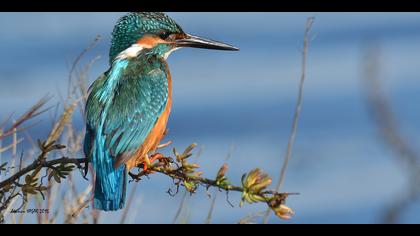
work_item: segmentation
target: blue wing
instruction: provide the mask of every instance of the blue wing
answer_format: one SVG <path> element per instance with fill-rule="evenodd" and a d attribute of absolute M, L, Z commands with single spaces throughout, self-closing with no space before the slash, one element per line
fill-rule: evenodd
<path fill-rule="evenodd" d="M 166 106 L 168 98 L 168 84 L 165 65 L 161 65 L 148 71 L 139 71 L 139 64 L 123 64 L 124 69 L 114 73 L 113 70 L 109 72 L 107 80 L 97 89 L 92 88 L 92 99 L 88 99 L 87 110 L 87 123 L 91 130 L 95 130 L 96 134 L 101 133 L 105 140 L 104 146 L 110 153 L 110 155 L 116 159 L 131 157 L 138 149 L 144 141 L 162 113 Z M 116 160 L 121 164 L 128 160 Z M 90 107 L 90 102 L 95 100 Z M 111 92 L 106 90 L 112 88 Z"/>
<path fill-rule="evenodd" d="M 106 145 L 109 148 L 111 155 L 117 158 L 117 165 L 124 163 L 135 153 L 147 137 L 166 107 L 168 96 L 168 83 L 166 77 L 166 73 L 160 69 L 156 69 L 139 78 L 128 78 L 132 82 L 121 83 L 117 90 L 118 94 L 113 101 L 112 108 L 107 112 L 103 129 L 103 133 L 107 136 Z"/>
<path fill-rule="evenodd" d="M 161 63 L 154 63 L 152 68 L 144 68 L 136 62 L 118 61 L 113 64 L 112 68 L 95 82 L 92 86 L 86 107 L 86 132 L 84 146 L 85 155 L 91 160 L 96 173 L 95 194 L 94 206 L 98 209 L 109 210 L 116 210 L 122 208 L 125 202 L 126 172 L 125 166 L 121 166 L 138 150 L 152 129 L 165 108 L 168 100 L 168 85 L 165 65 Z"/>

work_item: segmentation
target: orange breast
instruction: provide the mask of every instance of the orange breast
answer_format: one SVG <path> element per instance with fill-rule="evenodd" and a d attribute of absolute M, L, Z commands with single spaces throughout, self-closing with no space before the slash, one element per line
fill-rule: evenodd
<path fill-rule="evenodd" d="M 166 129 L 166 128 L 172 105 L 172 83 L 171 76 L 169 70 L 168 71 L 167 77 L 168 81 L 168 99 L 167 104 L 164 111 L 161 115 L 157 121 L 155 125 L 143 143 L 139 148 L 135 155 L 126 163 L 128 171 L 135 167 L 139 164 L 143 162 L 146 155 L 151 152 L 155 151 L 161 140 Z"/>

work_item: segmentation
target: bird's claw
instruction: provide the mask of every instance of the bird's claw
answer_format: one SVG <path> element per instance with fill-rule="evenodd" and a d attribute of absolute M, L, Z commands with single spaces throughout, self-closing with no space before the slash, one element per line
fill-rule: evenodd
<path fill-rule="evenodd" d="M 150 158 L 148 157 L 147 156 L 143 162 L 143 171 L 147 172 L 148 170 L 152 165 L 152 164 L 158 160 L 158 161 L 163 163 L 166 164 L 170 163 L 170 159 L 165 157 L 163 154 L 159 153 L 154 153 Z"/>

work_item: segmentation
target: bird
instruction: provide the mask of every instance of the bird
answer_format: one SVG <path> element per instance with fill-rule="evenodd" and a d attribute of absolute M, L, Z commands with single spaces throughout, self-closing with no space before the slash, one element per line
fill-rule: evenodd
<path fill-rule="evenodd" d="M 128 173 L 131 169 L 142 164 L 146 170 L 148 164 L 153 163 L 160 155 L 153 155 L 164 135 L 171 110 L 172 102 L 172 80 L 167 61 L 168 56 L 175 50 L 186 47 L 218 50 L 235 51 L 240 49 L 231 45 L 186 33 L 175 21 L 166 14 L 161 12 L 130 12 L 121 17 L 115 25 L 111 35 L 111 44 L 109 52 L 109 69 L 97 78 L 90 87 L 85 109 L 86 130 L 83 147 L 84 154 L 91 164 L 94 171 L 94 180 L 93 207 L 98 210 L 105 211 L 116 211 L 124 208 L 125 204 Z"/>

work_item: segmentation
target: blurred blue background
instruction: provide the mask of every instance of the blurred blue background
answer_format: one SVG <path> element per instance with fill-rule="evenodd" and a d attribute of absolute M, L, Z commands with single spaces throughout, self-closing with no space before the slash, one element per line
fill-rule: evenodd
<path fill-rule="evenodd" d="M 388 147 L 379 139 L 373 122 L 368 113 L 362 80 L 364 52 L 367 42 L 373 39 L 381 45 L 381 78 L 395 108 L 401 128 L 414 144 L 419 143 L 420 113 L 418 108 L 420 55 L 420 14 L 410 13 L 168 13 L 188 32 L 226 42 L 241 48 L 241 52 L 225 52 L 190 49 L 179 50 L 171 55 L 169 62 L 174 83 L 174 107 L 169 123 L 169 138 L 179 150 L 194 142 L 204 146 L 199 162 L 207 175 L 211 178 L 223 163 L 227 154 L 231 152 L 229 176 L 233 182 L 239 183 L 241 175 L 255 167 L 260 167 L 276 179 L 282 164 L 291 126 L 300 75 L 302 41 L 306 18 L 316 16 L 309 53 L 307 75 L 302 115 L 293 156 L 282 191 L 299 192 L 299 196 L 291 196 L 287 202 L 297 213 L 289 223 L 374 223 L 379 221 L 386 207 L 393 203 L 406 189 L 405 170 Z M 89 84 L 108 67 L 108 48 L 113 25 L 123 13 L 0 13 L 0 120 L 12 112 L 21 113 L 45 94 L 53 94 L 58 102 L 60 93 L 66 94 L 69 67 L 79 53 L 99 34 L 103 37 L 98 46 L 88 53 L 87 59 L 102 55 L 101 59 L 94 65 L 89 76 Z M 141 182 L 136 195 L 141 201 L 134 223 L 170 223 L 175 215 L 182 193 L 173 198 L 165 193 L 172 183 L 164 176 L 156 175 Z M 236 208 L 230 208 L 223 194 L 219 195 L 213 218 L 213 223 L 235 223 L 247 215 L 264 211 L 264 205 L 247 205 L 242 208 L 237 207 L 240 195 L 232 193 L 230 197 Z M 203 188 L 198 193 L 188 198 L 187 207 L 183 214 L 192 223 L 203 223 L 211 203 Z M 407 223 L 420 222 L 420 205 L 416 204 L 403 214 L 402 221 Z M 101 216 L 101 223 L 114 222 L 119 213 L 109 213 Z M 34 137 L 46 135 L 44 128 L 34 128 Z M 43 119 L 44 127 L 49 127 L 50 122 L 47 115 Z M 283 222 L 274 217 L 270 217 L 271 224 Z M 82 186 L 87 182 L 79 181 Z"/>

